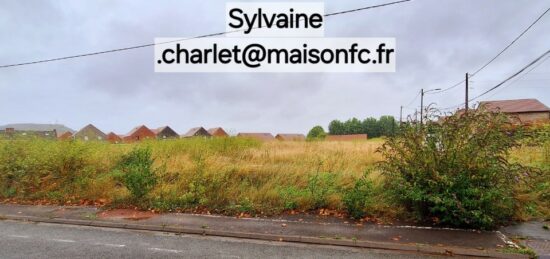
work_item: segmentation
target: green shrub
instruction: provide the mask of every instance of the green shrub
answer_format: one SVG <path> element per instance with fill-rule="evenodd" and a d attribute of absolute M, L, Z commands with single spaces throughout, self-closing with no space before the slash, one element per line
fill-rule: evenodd
<path fill-rule="evenodd" d="M 438 223 L 458 227 L 469 227 L 487 229 L 494 228 L 499 224 L 512 219 L 515 207 L 514 186 L 523 180 L 528 180 L 531 170 L 514 163 L 508 162 L 509 149 L 517 145 L 517 138 L 512 132 L 506 116 L 477 109 L 463 115 L 452 115 L 438 122 L 429 122 L 422 127 L 413 125 L 403 125 L 397 136 L 389 138 L 379 150 L 386 159 L 379 165 L 385 177 L 387 186 L 391 189 L 394 196 L 422 220 L 432 220 Z"/>
<path fill-rule="evenodd" d="M 368 177 L 368 173 L 365 173 L 365 175 L 355 181 L 354 185 L 350 188 L 344 189 L 343 193 L 342 198 L 343 203 L 350 217 L 357 219 L 364 217 L 369 207 L 371 207 L 374 202 L 373 199 L 374 184 Z"/>
<path fill-rule="evenodd" d="M 154 160 L 152 159 L 151 150 L 148 148 L 137 148 L 123 155 L 117 164 L 115 169 L 121 177 L 125 186 L 129 190 L 132 197 L 136 200 L 144 197 L 155 187 L 157 180 L 155 173 L 152 167 Z"/>
<path fill-rule="evenodd" d="M 298 199 L 307 195 L 303 190 L 298 188 L 294 186 L 286 186 L 288 187 L 278 189 L 279 195 L 280 195 L 284 211 L 285 210 L 293 210 L 297 209 L 299 205 L 298 203 Z"/>
<path fill-rule="evenodd" d="M 326 133 L 322 127 L 323 126 L 315 126 L 308 132 L 307 136 L 307 140 L 320 140 L 325 139 L 326 135 Z"/>
<path fill-rule="evenodd" d="M 336 192 L 335 186 L 336 178 L 336 174 L 328 172 L 318 172 L 309 176 L 308 181 L 307 190 L 311 197 L 313 201 L 313 209 L 323 208 L 328 205 L 328 196 Z"/>

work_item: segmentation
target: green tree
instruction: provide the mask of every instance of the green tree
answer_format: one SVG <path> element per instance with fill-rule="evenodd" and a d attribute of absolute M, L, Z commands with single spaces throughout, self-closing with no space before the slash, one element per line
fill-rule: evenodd
<path fill-rule="evenodd" d="M 376 118 L 369 117 L 364 120 L 362 124 L 363 132 L 367 134 L 369 138 L 375 138 L 380 136 L 380 131 L 378 122 Z"/>
<path fill-rule="evenodd" d="M 314 127 L 308 132 L 307 137 L 308 140 L 316 140 L 323 139 L 326 137 L 326 133 L 323 128 L 323 127 L 318 125 Z"/>
<path fill-rule="evenodd" d="M 398 126 L 396 121 L 394 117 L 393 116 L 389 116 L 385 115 L 387 116 L 381 116 L 378 122 L 379 127 L 381 136 L 393 136 L 397 130 Z"/>
<path fill-rule="evenodd" d="M 331 121 L 328 128 L 329 130 L 329 134 L 334 135 L 338 135 L 345 134 L 345 130 L 344 123 L 338 120 L 334 120 L 332 121 Z"/>
<path fill-rule="evenodd" d="M 361 121 L 356 118 L 352 118 L 344 122 L 344 129 L 345 129 L 343 134 L 359 134 L 363 133 L 363 129 Z"/>

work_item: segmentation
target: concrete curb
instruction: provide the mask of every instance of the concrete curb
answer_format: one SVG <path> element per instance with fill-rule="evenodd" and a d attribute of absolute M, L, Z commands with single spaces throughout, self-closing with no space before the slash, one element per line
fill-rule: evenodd
<path fill-rule="evenodd" d="M 98 220 L 88 220 L 57 218 L 49 218 L 32 216 L 16 215 L 0 215 L 0 219 L 8 220 L 23 221 L 42 223 L 67 224 L 72 225 L 126 229 L 133 230 L 156 231 L 183 234 L 190 234 L 237 238 L 252 239 L 268 241 L 276 241 L 302 243 L 324 245 L 345 246 L 350 247 L 413 252 L 426 254 L 470 256 L 494 258 L 529 258 L 527 255 L 503 253 L 496 250 L 485 250 L 457 247 L 446 247 L 418 244 L 404 244 L 343 239 L 324 238 L 289 235 L 283 235 L 256 233 L 251 233 L 234 231 L 216 230 L 205 228 L 193 228 L 181 226 L 173 226 L 151 225 L 117 222 Z"/>

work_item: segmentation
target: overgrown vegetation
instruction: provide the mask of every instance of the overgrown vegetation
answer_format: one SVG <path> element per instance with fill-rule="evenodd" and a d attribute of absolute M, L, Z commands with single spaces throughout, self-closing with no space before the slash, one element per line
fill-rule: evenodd
<path fill-rule="evenodd" d="M 369 209 L 372 209 L 375 202 L 374 185 L 371 179 L 368 178 L 368 172 L 364 176 L 356 180 L 354 186 L 347 189 L 344 193 L 343 198 L 343 202 L 346 209 L 350 217 L 357 219 L 363 218 L 367 214 Z"/>
<path fill-rule="evenodd" d="M 0 141 L 0 197 L 25 202 L 79 203 L 100 200 L 119 206 L 138 206 L 145 209 L 152 208 L 163 211 L 194 210 L 233 214 L 273 214 L 288 210 L 306 211 L 321 208 L 344 212 L 342 200 L 344 190 L 349 188 L 368 166 L 380 160 L 380 156 L 374 152 L 381 141 L 365 141 L 352 143 L 324 142 L 279 142 L 261 143 L 249 139 L 231 138 L 214 138 L 210 139 L 196 138 L 117 145 L 95 142 L 30 140 Z"/>
<path fill-rule="evenodd" d="M 115 166 L 114 173 L 117 177 L 121 179 L 126 187 L 129 191 L 132 199 L 137 200 L 144 198 L 155 186 L 157 182 L 157 178 L 155 171 L 152 167 L 154 161 L 151 156 L 151 150 L 147 147 L 145 148 L 137 148 L 126 154 L 123 154 Z"/>
<path fill-rule="evenodd" d="M 441 124 L 430 124 L 421 129 L 411 125 L 403 127 L 398 136 L 389 138 L 381 153 L 375 151 L 386 141 L 382 139 L 351 142 L 308 141 L 304 142 L 260 142 L 241 138 L 184 139 L 115 145 L 97 142 L 33 140 L 29 139 L 0 140 L 0 198 L 24 202 L 87 204 L 97 201 L 115 206 L 133 206 L 164 211 L 190 211 L 256 215 L 278 214 L 284 211 L 310 211 L 346 213 L 352 218 L 373 217 L 411 217 L 410 211 L 420 218 L 455 226 L 488 228 L 510 219 L 549 218 L 550 182 L 549 178 L 550 142 L 540 129 L 527 135 L 538 140 L 523 139 L 518 144 L 516 136 L 495 129 L 505 129 L 506 122 L 499 116 L 474 113 L 464 120 L 452 117 Z M 374 167 L 385 158 L 381 168 Z M 538 168 L 538 175 L 528 168 Z"/>
<path fill-rule="evenodd" d="M 537 170 L 509 160 L 510 150 L 519 147 L 520 129 L 514 128 L 509 124 L 506 116 L 477 109 L 466 114 L 449 116 L 437 122 L 429 122 L 426 126 L 404 125 L 397 137 L 390 137 L 380 150 L 386 159 L 381 164 L 381 169 L 385 177 L 388 189 L 392 190 L 394 198 L 401 202 L 421 220 L 430 220 L 440 224 L 463 227 L 490 229 L 514 218 L 515 214 L 524 205 L 516 199 L 520 193 L 518 186 L 531 186 L 540 174 Z"/>

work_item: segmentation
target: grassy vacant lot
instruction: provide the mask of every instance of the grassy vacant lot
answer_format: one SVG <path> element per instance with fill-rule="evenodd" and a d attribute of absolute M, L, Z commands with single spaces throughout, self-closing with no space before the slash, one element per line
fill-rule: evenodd
<path fill-rule="evenodd" d="M 325 209 L 338 212 L 344 211 L 343 199 L 359 178 L 383 157 L 375 150 L 383 143 L 382 139 L 354 142 L 273 142 L 261 143 L 253 140 L 234 138 L 221 138 L 207 139 L 197 138 L 163 141 L 153 141 L 134 144 L 115 145 L 104 143 L 65 141 L 26 140 L 0 141 L 0 198 L 21 201 L 33 201 L 76 204 L 86 202 L 99 201 L 117 206 L 135 205 L 160 210 L 206 210 L 219 213 L 276 214 L 284 211 Z M 128 190 L 114 168 L 124 154 L 138 147 L 149 147 L 153 153 L 156 185 L 145 198 L 138 201 L 130 199 Z M 383 177 L 374 170 L 366 176 L 373 183 L 368 214 L 375 216 L 394 216 L 401 213 L 401 207 L 384 198 Z M 533 146 L 515 149 L 512 158 L 533 166 L 549 169 L 549 147 Z M 532 211 L 518 213 L 518 217 L 523 218 L 542 213 L 548 215 L 548 205 L 538 201 L 538 194 L 524 194 L 521 199 L 532 205 Z"/>
<path fill-rule="evenodd" d="M 206 139 L 197 138 L 165 141 L 153 141 L 136 144 L 113 145 L 104 143 L 65 141 L 22 140 L 0 141 L 0 197 L 22 200 L 44 200 L 63 203 L 68 202 L 77 203 L 83 200 L 116 202 L 125 202 L 128 192 L 112 169 L 122 155 L 137 147 L 150 147 L 153 153 L 155 173 L 158 177 L 157 184 L 148 197 L 149 206 L 164 210 L 186 209 L 198 207 L 220 212 L 275 213 L 285 210 L 306 210 L 320 208 L 341 209 L 340 192 L 342 188 L 353 184 L 356 178 L 361 177 L 368 167 L 382 158 L 375 152 L 382 140 L 373 140 L 358 142 L 275 142 L 261 143 L 253 140 L 234 138 Z M 379 178 L 374 173 L 371 178 Z"/>

